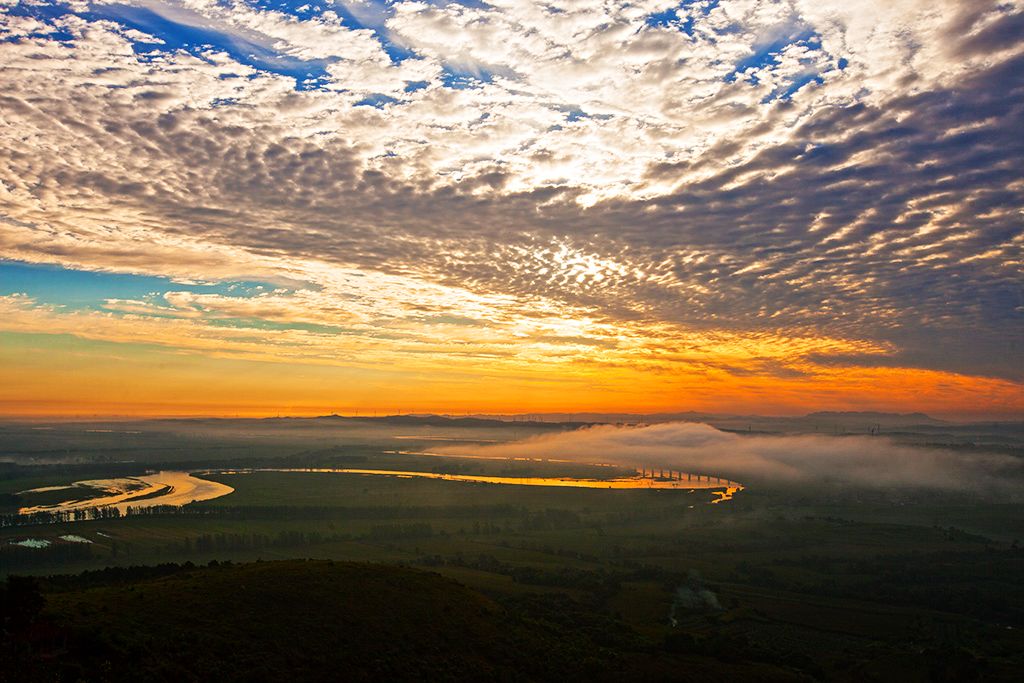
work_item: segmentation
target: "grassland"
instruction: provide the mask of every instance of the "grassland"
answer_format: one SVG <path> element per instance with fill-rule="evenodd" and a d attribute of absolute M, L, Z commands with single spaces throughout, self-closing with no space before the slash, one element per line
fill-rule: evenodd
<path fill-rule="evenodd" d="M 231 495 L 183 508 L 179 513 L 0 529 L 5 573 L 45 575 L 120 566 L 307 558 L 404 566 L 437 573 L 498 604 L 502 613 L 551 624 L 550 604 L 604 624 L 599 631 L 631 634 L 628 652 L 649 651 L 658 658 L 742 663 L 776 674 L 832 680 L 890 680 L 896 673 L 905 680 L 1014 680 L 1024 661 L 1024 553 L 1016 539 L 1024 538 L 1024 506 L 1018 503 L 923 491 L 752 485 L 727 504 L 711 505 L 709 492 L 535 488 L 340 474 L 258 472 L 207 476 L 236 488 Z M 391 443 L 309 447 L 306 442 L 280 445 L 243 463 L 333 464 L 353 458 L 373 468 L 471 467 L 484 471 L 525 465 L 480 461 L 447 463 L 434 458 L 395 454 Z M 36 467 L 11 470 L 2 490 L 13 491 L 68 474 Z M 10 541 L 27 538 L 48 539 L 54 543 L 44 550 L 12 547 Z M 65 612 L 57 583 L 47 588 L 52 609 Z M 60 540 L 69 532 L 90 539 L 89 545 Z M 81 463 L 80 468 L 102 468 L 102 463 Z M 191 463 L 211 461 L 195 453 Z"/>

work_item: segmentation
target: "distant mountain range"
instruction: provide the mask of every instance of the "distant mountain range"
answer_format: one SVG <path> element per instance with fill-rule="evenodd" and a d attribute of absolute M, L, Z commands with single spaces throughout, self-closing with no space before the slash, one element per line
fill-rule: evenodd
<path fill-rule="evenodd" d="M 515 415 L 511 414 L 475 414 L 462 416 L 422 414 L 381 417 L 386 421 L 419 422 L 437 419 L 447 420 L 446 424 L 460 423 L 464 424 L 521 422 L 558 423 L 632 423 L 659 423 L 680 421 L 691 422 L 705 422 L 710 424 L 747 422 L 758 424 L 769 422 L 781 424 L 803 423 L 808 421 L 847 425 L 853 423 L 857 424 L 904 425 L 940 425 L 949 423 L 920 412 L 906 413 L 892 413 L 869 411 L 819 411 L 800 416 L 772 416 L 719 414 L 689 411 L 669 413 L 542 413 Z"/>
<path fill-rule="evenodd" d="M 45 421 L 31 420 L 39 424 L 83 424 L 113 427 L 123 424 L 180 426 L 184 425 L 217 427 L 233 425 L 254 428 L 259 426 L 291 430 L 322 426 L 386 425 L 416 427 L 506 428 L 520 426 L 541 430 L 571 428 L 597 424 L 623 424 L 636 425 L 672 422 L 701 422 L 727 431 L 777 433 L 781 432 L 876 433 L 886 429 L 914 427 L 930 430 L 939 429 L 964 429 L 973 425 L 977 427 L 1018 429 L 1024 427 L 1021 420 L 954 422 L 932 417 L 922 412 L 894 413 L 875 411 L 818 411 L 799 416 L 771 416 L 704 413 L 688 411 L 667 413 L 602 413 L 590 412 L 568 413 L 489 414 L 482 413 L 460 415 L 421 413 L 417 414 L 365 415 L 280 416 L 263 418 L 177 417 L 132 419 L 128 417 Z M 20 420 L 0 419 L 0 423 L 20 423 Z"/>
<path fill-rule="evenodd" d="M 906 413 L 891 413 L 867 411 L 820 411 L 805 415 L 805 419 L 820 420 L 828 420 L 838 422 L 847 422 L 854 421 L 861 424 L 866 421 L 881 424 L 911 424 L 915 425 L 932 424 L 936 425 L 947 424 L 947 421 L 934 418 L 920 412 Z"/>

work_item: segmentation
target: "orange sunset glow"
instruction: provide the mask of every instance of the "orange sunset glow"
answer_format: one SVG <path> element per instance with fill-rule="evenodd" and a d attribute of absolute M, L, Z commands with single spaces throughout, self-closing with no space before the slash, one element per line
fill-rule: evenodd
<path fill-rule="evenodd" d="M 250 415 L 357 413 L 729 412 L 788 415 L 823 410 L 924 410 L 950 418 L 1015 419 L 1022 415 L 1020 177 L 1011 125 L 994 125 L 1004 106 L 987 68 L 1017 53 L 1000 42 L 993 53 L 958 53 L 938 39 L 950 19 L 891 11 L 872 33 L 843 8 L 749 11 L 712 4 L 685 20 L 675 11 L 620 7 L 607 16 L 580 10 L 556 30 L 524 7 L 504 12 L 397 4 L 369 23 L 368 14 L 287 18 L 278 11 L 149 5 L 144 11 L 99 3 L 87 11 L 11 10 L 3 27 L 4 118 L 0 143 L 0 413 L 13 416 Z M 891 41 L 912 27 L 919 52 L 895 61 Z M 954 91 L 971 103 L 970 115 L 943 110 L 943 93 Z M 967 131 L 988 154 L 983 164 L 961 151 Z M 72 37 L 55 41 L 39 28 L 48 21 Z M 484 40 L 469 26 L 489 26 L 496 35 Z M 547 49 L 524 39 L 544 34 Z M 743 36 L 726 47 L 719 35 Z"/>

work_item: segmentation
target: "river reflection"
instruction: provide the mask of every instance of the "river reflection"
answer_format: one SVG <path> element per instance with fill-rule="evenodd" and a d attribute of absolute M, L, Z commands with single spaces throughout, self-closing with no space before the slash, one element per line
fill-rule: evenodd
<path fill-rule="evenodd" d="M 235 491 L 231 486 L 201 478 L 198 474 L 238 475 L 258 472 L 297 473 L 328 473 L 427 479 L 507 485 L 601 489 L 712 490 L 717 497 L 713 504 L 731 500 L 734 494 L 743 489 L 742 485 L 725 479 L 677 473 L 669 477 L 640 476 L 605 479 L 593 479 L 569 477 L 521 477 L 457 474 L 417 471 L 344 468 L 250 468 L 252 469 L 211 470 L 194 474 L 182 471 L 163 471 L 136 477 L 81 481 L 65 487 L 42 487 L 21 493 L 35 493 L 66 489 L 70 498 L 60 503 L 19 508 L 19 514 L 66 512 L 85 509 L 115 507 L 124 515 L 129 507 L 136 509 L 167 505 L 180 506 L 221 497 Z M 93 497 L 71 498 L 85 489 L 101 490 L 103 494 Z"/>
<path fill-rule="evenodd" d="M 81 481 L 67 487 L 45 487 L 23 492 L 30 493 L 67 488 L 70 499 L 57 504 L 19 508 L 19 514 L 29 514 L 39 512 L 64 512 L 92 508 L 116 507 L 123 515 L 128 507 L 141 508 L 166 505 L 179 506 L 194 502 L 213 499 L 232 493 L 235 489 L 222 483 L 201 479 L 183 471 L 163 471 L 135 477 Z M 85 488 L 102 490 L 105 495 L 70 500 L 71 495 Z"/>
<path fill-rule="evenodd" d="M 453 481 L 511 485 L 606 489 L 671 489 L 676 490 L 725 489 L 718 494 L 722 497 L 714 502 L 731 499 L 733 494 L 743 488 L 741 484 L 723 479 L 690 475 L 682 475 L 677 479 L 662 477 L 655 478 L 638 476 L 626 478 L 604 479 L 589 479 L 569 477 L 517 477 L 438 473 L 434 472 L 346 468 L 254 468 L 234 470 L 217 470 L 217 474 L 229 475 L 262 472 L 332 473 L 388 476 L 402 478 L 423 478 Z"/>
<path fill-rule="evenodd" d="M 733 499 L 735 493 L 736 493 L 744 488 L 738 484 L 733 486 L 729 486 L 724 490 L 717 490 L 713 492 L 718 497 L 710 502 L 714 504 L 725 502 Z"/>

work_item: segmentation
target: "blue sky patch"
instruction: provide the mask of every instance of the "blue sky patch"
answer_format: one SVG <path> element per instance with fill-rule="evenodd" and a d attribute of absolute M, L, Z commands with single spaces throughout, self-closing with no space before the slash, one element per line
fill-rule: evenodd
<path fill-rule="evenodd" d="M 108 20 L 153 36 L 155 41 L 143 40 L 133 41 L 133 49 L 142 59 L 180 50 L 202 57 L 210 49 L 225 52 L 238 62 L 257 69 L 295 78 L 297 83 L 318 81 L 327 77 L 326 67 L 336 59 L 306 60 L 278 52 L 271 47 L 269 38 L 265 44 L 236 33 L 220 31 L 198 23 L 203 19 L 196 14 L 197 24 L 184 23 L 163 15 L 151 9 L 123 4 L 91 5 L 89 11 L 81 12 L 74 11 L 66 4 L 57 3 L 49 5 L 18 5 L 8 10 L 12 15 L 32 17 L 48 23 L 65 16 L 74 15 L 90 21 Z M 71 35 L 63 32 L 47 35 L 50 39 L 71 40 Z"/>
<path fill-rule="evenodd" d="M 492 10 L 493 6 L 490 4 L 481 0 L 431 0 L 430 4 L 443 7 L 450 5 L 457 5 L 472 9 Z"/>
<path fill-rule="evenodd" d="M 796 92 L 809 83 L 814 82 L 821 85 L 824 81 L 818 73 L 811 73 L 796 78 L 783 88 L 778 88 L 760 101 L 762 104 L 777 100 L 785 101 L 791 98 Z"/>
<path fill-rule="evenodd" d="M 178 22 L 149 9 L 116 4 L 98 6 L 96 10 L 82 15 L 90 19 L 108 19 L 155 36 L 164 41 L 163 45 L 137 41 L 134 45 L 136 52 L 143 53 L 155 51 L 163 52 L 180 49 L 197 55 L 211 48 L 225 52 L 238 62 L 258 69 L 292 77 L 299 81 L 327 76 L 326 66 L 335 60 L 320 59 L 306 60 L 280 53 L 270 47 L 235 33 L 220 32 L 211 28 Z"/>
<path fill-rule="evenodd" d="M 479 86 L 483 82 L 476 74 L 464 71 L 455 70 L 449 67 L 445 67 L 442 71 L 441 80 L 442 84 L 446 87 L 456 89 L 467 89 Z M 490 82 L 490 78 L 485 82 Z"/>
<path fill-rule="evenodd" d="M 374 93 L 356 102 L 353 106 L 370 106 L 375 108 L 382 109 L 387 105 L 399 102 L 399 100 L 390 96 L 378 93 Z"/>
<path fill-rule="evenodd" d="M 58 266 L 0 260 L 0 295 L 25 294 L 40 303 L 67 307 L 73 309 L 100 309 L 108 299 L 144 300 L 162 304 L 165 293 L 186 291 L 201 294 L 214 294 L 242 298 L 250 298 L 282 288 L 270 283 L 255 281 L 227 281 L 204 283 L 179 283 L 167 277 L 69 269 Z"/>
<path fill-rule="evenodd" d="M 758 47 L 752 54 L 740 60 L 735 64 L 732 72 L 725 77 L 726 82 L 733 82 L 741 74 L 750 69 L 758 70 L 766 66 L 777 64 L 779 54 L 790 45 L 804 43 L 810 48 L 820 48 L 820 37 L 812 30 L 803 30 L 795 34 L 790 34 Z"/>
<path fill-rule="evenodd" d="M 659 27 L 668 27 L 674 25 L 679 19 L 675 7 L 664 11 L 651 14 L 646 19 L 646 24 L 650 26 Z"/>
<path fill-rule="evenodd" d="M 447 64 L 442 68 L 441 82 L 446 87 L 457 89 L 465 89 L 477 87 L 482 84 L 493 82 L 495 77 L 499 75 L 512 76 L 511 72 L 502 74 L 500 69 L 482 66 L 471 68 Z"/>
<path fill-rule="evenodd" d="M 418 56 L 415 52 L 391 40 L 390 33 L 386 26 L 386 20 L 395 14 L 390 2 L 379 0 L 359 3 L 361 9 L 358 13 L 353 12 L 348 3 L 338 2 L 329 4 L 310 0 L 249 0 L 248 4 L 258 9 L 281 12 L 304 20 L 322 15 L 325 10 L 329 10 L 341 18 L 343 25 L 351 29 L 372 31 L 374 36 L 394 64 Z"/>
<path fill-rule="evenodd" d="M 645 22 L 647 26 L 664 28 L 673 28 L 682 32 L 692 37 L 694 33 L 694 29 L 693 18 L 686 13 L 679 11 L 685 9 L 687 5 L 694 4 L 683 2 L 678 7 L 651 14 L 645 18 Z"/>
<path fill-rule="evenodd" d="M 586 119 L 608 120 L 614 117 L 609 114 L 591 114 L 586 112 L 579 107 L 574 105 L 554 105 L 552 108 L 565 114 L 566 122 L 573 122 Z"/>

